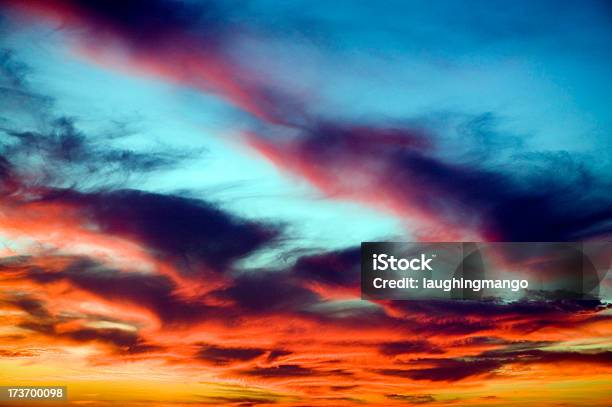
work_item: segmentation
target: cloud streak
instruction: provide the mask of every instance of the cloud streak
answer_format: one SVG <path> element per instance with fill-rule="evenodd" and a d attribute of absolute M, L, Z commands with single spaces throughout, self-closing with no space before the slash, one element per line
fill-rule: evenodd
<path fill-rule="evenodd" d="M 394 213 L 401 217 L 412 220 L 425 229 L 423 238 L 431 240 L 452 240 L 462 238 L 491 241 L 569 241 L 605 236 L 610 233 L 609 225 L 612 214 L 607 204 L 610 200 L 607 180 L 596 177 L 587 165 L 564 154 L 533 157 L 531 162 L 517 160 L 505 168 L 491 168 L 472 162 L 450 161 L 440 156 L 439 146 L 431 146 L 433 137 L 426 137 L 408 128 L 391 129 L 332 124 L 318 124 L 302 130 L 297 137 L 286 139 L 272 139 L 252 134 L 246 139 L 254 148 L 280 168 L 309 182 L 328 197 L 356 201 Z M 456 236 L 447 235 L 449 229 L 458 231 Z"/>
<path fill-rule="evenodd" d="M 77 33 L 79 53 L 93 61 L 123 69 L 127 65 L 129 71 L 134 71 L 217 94 L 234 106 L 260 119 L 274 123 L 285 123 L 288 110 L 281 106 L 288 104 L 296 108 L 296 102 L 289 98 L 267 78 L 257 75 L 236 60 L 228 50 L 237 37 L 253 35 L 248 28 L 233 19 L 232 14 L 238 4 L 207 1 L 196 3 L 163 0 L 131 2 L 127 4 L 94 1 L 86 4 L 70 0 L 59 0 L 54 2 L 32 1 L 25 3 L 8 1 L 8 6 L 27 18 L 41 18 Z"/>

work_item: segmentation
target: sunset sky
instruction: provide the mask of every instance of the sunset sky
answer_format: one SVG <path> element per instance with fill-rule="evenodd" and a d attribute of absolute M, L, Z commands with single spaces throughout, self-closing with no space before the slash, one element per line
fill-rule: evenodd
<path fill-rule="evenodd" d="M 608 1 L 342 1 L 0 0 L 0 385 L 67 385 L 70 405 L 101 406 L 334 406 L 469 405 L 608 406 L 612 389 L 612 277 L 602 280 L 599 300 L 365 301 L 360 294 L 359 251 L 361 241 L 505 242 L 610 241 L 612 234 L 612 7 Z"/>

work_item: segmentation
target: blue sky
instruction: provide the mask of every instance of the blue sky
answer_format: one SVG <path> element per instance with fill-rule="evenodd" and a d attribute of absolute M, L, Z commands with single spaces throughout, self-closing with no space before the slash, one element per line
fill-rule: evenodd
<path fill-rule="evenodd" d="M 612 102 L 612 86 L 608 77 L 612 67 L 612 29 L 609 23 L 610 7 L 604 2 L 536 2 L 511 2 L 493 8 L 489 2 L 325 2 L 285 3 L 257 1 L 229 12 L 233 23 L 244 30 L 229 38 L 229 57 L 274 88 L 300 99 L 308 116 L 345 123 L 408 125 L 433 134 L 442 147 L 437 154 L 459 159 L 487 146 L 494 151 L 486 156 L 491 165 L 512 166 L 516 157 L 535 152 L 565 153 L 587 160 L 597 173 L 609 172 L 612 123 L 608 110 Z M 53 112 L 74 118 L 82 130 L 94 135 L 106 132 L 120 122 L 131 135 L 116 142 L 131 149 L 142 150 L 160 146 L 186 149 L 199 154 L 184 166 L 128 181 L 126 186 L 158 191 L 179 191 L 218 202 L 224 207 L 244 216 L 287 224 L 290 230 L 289 247 L 344 247 L 356 241 L 390 238 L 411 239 L 412 233 L 404 220 L 357 203 L 326 199 L 306 182 L 284 173 L 239 144 L 238 134 L 253 127 L 271 133 L 287 131 L 258 121 L 213 94 L 148 75 L 136 75 L 131 70 L 111 69 L 74 52 L 84 29 L 67 27 L 44 21 L 22 27 L 6 18 L 4 25 L 11 33 L 2 40 L 3 46 L 16 52 L 14 57 L 29 67 L 27 82 L 39 94 L 53 98 Z M 473 143 L 476 137 L 487 137 L 487 143 Z"/>

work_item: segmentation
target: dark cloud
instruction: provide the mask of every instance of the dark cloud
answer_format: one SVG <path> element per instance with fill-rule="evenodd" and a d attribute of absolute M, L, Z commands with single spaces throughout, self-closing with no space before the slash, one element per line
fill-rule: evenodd
<path fill-rule="evenodd" d="M 608 365 L 612 364 L 612 351 L 598 351 L 588 352 L 566 351 L 560 351 L 537 349 L 532 348 L 526 349 L 517 349 L 511 348 L 485 352 L 479 357 L 502 360 L 506 363 L 528 364 L 535 363 L 564 363 L 573 362 L 597 365 Z"/>
<path fill-rule="evenodd" d="M 51 105 L 52 99 L 46 96 L 40 94 L 33 90 L 29 83 L 28 79 L 31 73 L 30 67 L 17 58 L 15 50 L 7 48 L 0 48 L 0 129 L 6 128 L 12 123 L 18 121 L 30 123 L 32 119 L 36 119 L 41 118 Z"/>
<path fill-rule="evenodd" d="M 130 134 L 112 134 L 88 136 L 77 128 L 75 119 L 61 116 L 49 119 L 42 129 L 23 131 L 9 128 L 1 129 L 5 136 L 0 142 L 0 154 L 10 158 L 13 167 L 21 172 L 26 169 L 36 168 L 40 178 L 28 181 L 31 185 L 25 186 L 47 186 L 78 185 L 82 187 L 97 186 L 106 182 L 125 182 L 131 176 L 174 167 L 179 163 L 196 156 L 197 152 L 188 153 L 170 149 L 163 151 L 136 151 L 112 147 L 112 141 Z M 123 131 L 119 125 L 116 131 Z"/>
<path fill-rule="evenodd" d="M 433 318 L 420 320 L 418 322 L 419 329 L 424 333 L 435 334 L 445 334 L 450 336 L 454 335 L 458 336 L 495 329 L 496 325 L 495 323 L 484 318 L 482 319 L 467 320 L 460 318 L 445 318 L 441 315 L 436 315 L 432 317 Z"/>
<path fill-rule="evenodd" d="M 10 162 L 4 157 L 0 156 L 0 179 L 3 183 L 7 181 L 11 176 L 11 175 L 12 170 Z"/>
<path fill-rule="evenodd" d="M 392 301 L 385 304 L 396 317 L 400 320 L 410 321 L 421 332 L 432 335 L 447 335 L 458 336 L 495 330 L 501 324 L 508 330 L 516 333 L 527 334 L 549 327 L 564 328 L 575 328 L 579 326 L 586 326 L 595 322 L 611 319 L 600 313 L 610 306 L 598 300 L 558 300 L 554 301 L 542 300 L 523 300 L 508 302 L 492 299 L 484 299 L 479 301 L 455 301 L 433 300 L 411 301 Z"/>
<path fill-rule="evenodd" d="M 404 354 L 421 353 L 440 354 L 446 352 L 441 348 L 425 340 L 403 340 L 405 341 L 384 342 L 379 345 L 379 352 L 384 355 L 391 356 L 395 356 Z"/>
<path fill-rule="evenodd" d="M 50 318 L 51 316 L 45 306 L 44 302 L 27 294 L 18 294 L 4 300 L 3 302 L 7 303 L 20 309 L 26 312 L 32 316 L 37 318 L 42 319 Z"/>
<path fill-rule="evenodd" d="M 30 330 L 36 332 L 52 336 L 56 335 L 56 329 L 54 321 L 48 320 L 38 320 L 40 321 L 32 320 L 25 320 L 17 325 L 18 327 Z"/>
<path fill-rule="evenodd" d="M 221 3 L 207 0 L 196 2 L 186 2 L 170 0 L 138 0 L 126 2 L 117 2 L 110 0 L 95 0 L 84 2 L 72 0 L 56 0 L 51 2 L 56 8 L 65 10 L 77 17 L 84 27 L 90 30 L 89 34 L 93 37 L 103 38 L 110 35 L 117 36 L 135 47 L 144 47 L 153 51 L 161 45 L 170 47 L 178 38 L 188 33 L 199 39 L 201 44 L 208 44 L 215 45 L 227 31 L 230 21 L 232 7 L 231 2 Z M 31 3 L 49 3 L 41 1 L 35 1 Z"/>
<path fill-rule="evenodd" d="M 233 301 L 241 310 L 251 313 L 259 313 L 276 312 L 283 313 L 298 312 L 319 301 L 319 297 L 311 291 L 301 286 L 299 281 L 295 280 L 289 272 L 276 272 L 259 271 L 244 273 L 236 277 L 231 286 L 213 293 L 220 298 Z"/>
<path fill-rule="evenodd" d="M 546 301 L 521 300 L 509 302 L 491 298 L 474 301 L 425 300 L 413 301 L 390 302 L 386 305 L 397 310 L 402 310 L 411 314 L 420 314 L 434 317 L 438 315 L 445 318 L 451 317 L 456 318 L 486 316 L 490 319 L 501 318 L 526 317 L 530 316 L 548 318 L 561 317 L 577 313 L 602 311 L 606 308 L 607 304 L 599 300 L 568 300 Z"/>
<path fill-rule="evenodd" d="M 131 190 L 93 193 L 80 193 L 69 190 L 56 190 L 46 195 L 43 200 L 47 202 L 54 201 L 76 207 L 81 213 L 83 221 L 93 222 L 104 233 L 133 239 L 147 247 L 162 258 L 173 261 L 182 266 L 202 266 L 209 271 L 223 272 L 233 261 L 248 255 L 270 243 L 280 234 L 278 229 L 268 225 L 247 221 L 232 215 L 203 200 Z"/>
<path fill-rule="evenodd" d="M 490 375 L 497 374 L 497 370 L 506 365 L 514 364 L 525 365 L 544 363 L 581 363 L 595 365 L 609 365 L 612 360 L 612 352 L 608 351 L 583 352 L 546 350 L 536 348 L 542 344 L 536 342 L 515 343 L 506 347 L 484 352 L 476 356 L 463 358 L 434 358 L 416 359 L 404 363 L 416 367 L 408 369 L 378 369 L 374 371 L 382 375 L 421 380 L 454 382 L 478 375 Z"/>
<path fill-rule="evenodd" d="M 452 347 L 457 347 L 464 348 L 468 347 L 493 346 L 497 346 L 508 345 L 512 343 L 512 341 L 507 340 L 495 337 L 479 336 L 470 337 L 457 340 L 452 343 Z M 543 346 L 550 343 L 538 342 L 539 345 Z"/>
<path fill-rule="evenodd" d="M 197 358 L 217 365 L 224 365 L 236 362 L 242 362 L 252 360 L 262 355 L 266 352 L 266 349 L 256 348 L 232 347 L 225 347 L 214 345 L 206 345 L 201 345 L 201 346 L 196 355 Z"/>
<path fill-rule="evenodd" d="M 554 317 L 543 317 L 535 316 L 532 318 L 527 318 L 514 324 L 513 329 L 517 332 L 525 334 L 529 334 L 546 328 L 563 329 L 574 329 L 599 322 L 607 322 L 612 321 L 612 316 L 604 313 L 594 314 L 596 313 L 575 313 L 573 319 L 569 313 L 564 317 L 560 316 Z"/>
<path fill-rule="evenodd" d="M 117 353 L 126 354 L 135 354 L 148 353 L 162 349 L 161 347 L 147 343 L 144 339 L 142 339 L 136 331 L 129 331 L 121 329 L 108 329 L 110 328 L 101 329 L 87 328 L 85 327 L 59 334 L 62 337 L 66 337 L 78 342 L 98 342 L 112 345 Z"/>
<path fill-rule="evenodd" d="M 469 360 L 441 359 L 437 359 L 429 361 L 435 365 L 429 368 L 407 369 L 378 369 L 374 371 L 382 375 L 414 379 L 415 380 L 446 381 L 458 381 L 473 376 L 483 374 L 490 374 L 503 365 L 500 361 L 486 359 L 482 360 Z"/>
<path fill-rule="evenodd" d="M 263 378 L 275 378 L 296 377 L 313 376 L 318 373 L 314 369 L 308 368 L 295 364 L 282 364 L 274 367 L 256 367 L 241 371 L 241 373 L 250 376 L 255 376 Z"/>
<path fill-rule="evenodd" d="M 96 328 L 84 325 L 76 327 L 57 329 L 58 324 L 82 319 L 91 322 L 106 322 L 102 319 L 98 319 L 93 316 L 85 315 L 72 316 L 66 315 L 53 315 L 47 308 L 44 302 L 28 294 L 22 293 L 3 299 L 2 302 L 18 308 L 26 312 L 29 316 L 23 319 L 17 325 L 21 328 L 30 330 L 57 339 L 82 343 L 95 342 L 111 346 L 114 352 L 122 354 L 136 354 L 153 352 L 163 348 L 148 342 L 141 337 L 136 329 L 132 330 L 113 328 Z"/>
<path fill-rule="evenodd" d="M 29 67 L 19 61 L 12 50 L 0 49 L 0 103 L 2 107 L 0 114 L 0 180 L 6 189 L 3 193 L 28 192 L 31 196 L 35 189 L 52 187 L 89 188 L 124 184 L 131 178 L 143 176 L 152 172 L 173 168 L 179 164 L 201 155 L 201 150 L 186 151 L 166 146 L 141 147 L 137 150 L 118 146 L 117 141 L 126 139 L 134 134 L 126 124 L 109 119 L 105 130 L 85 132 L 79 128 L 79 119 L 57 111 L 53 98 L 34 91 L 28 79 L 33 73 Z"/>
<path fill-rule="evenodd" d="M 97 343 L 110 346 L 114 353 L 125 355 L 134 355 L 158 351 L 163 349 L 163 347 L 149 343 L 136 331 L 129 331 L 121 329 L 107 328 L 94 328 L 83 326 L 69 330 L 58 331 L 55 326 L 59 320 L 44 322 L 27 321 L 19 324 L 19 327 L 33 331 L 53 338 L 60 341 L 66 341 L 82 343 Z"/>
<path fill-rule="evenodd" d="M 283 349 L 274 349 L 272 350 L 271 350 L 267 357 L 266 361 L 269 363 L 273 362 L 276 360 L 285 356 L 291 355 L 294 352 Z"/>
<path fill-rule="evenodd" d="M 564 154 L 550 157 L 550 161 L 541 168 L 534 168 L 540 159 L 536 156 L 530 157 L 531 163 L 526 160 L 514 162 L 513 169 L 514 174 L 527 173 L 522 176 L 471 165 L 446 163 L 442 160 L 411 151 L 398 157 L 394 169 L 399 177 L 417 179 L 427 201 L 429 194 L 434 194 L 443 205 L 454 206 L 452 216 L 476 216 L 480 218 L 479 228 L 489 240 L 512 241 L 559 241 L 583 239 L 591 235 L 594 226 L 607 224 L 612 217 L 612 212 L 604 202 L 610 198 L 606 191 L 606 184 L 598 182 L 585 165 Z M 431 206 L 426 200 L 418 203 L 434 213 L 444 208 Z M 608 233 L 604 227 L 598 233 Z"/>
<path fill-rule="evenodd" d="M 33 90 L 28 81 L 32 69 L 18 59 L 14 50 L 6 48 L 0 48 L 0 141 L 5 144 L 6 132 L 22 128 L 26 126 L 35 126 L 46 121 L 53 100 Z M 4 156 L 5 163 L 2 172 L 6 171 L 7 165 L 13 158 L 9 156 Z M 2 147 L 0 149 L 0 155 L 5 154 Z"/>
<path fill-rule="evenodd" d="M 0 304 L 5 304 L 10 307 L 14 307 L 27 313 L 26 317 L 21 319 L 17 324 L 18 327 L 49 335 L 55 334 L 56 319 L 47 308 L 45 302 L 28 293 L 18 293 L 12 294 L 8 293 L 0 300 Z M 0 262 L 0 272 L 4 270 Z"/>
<path fill-rule="evenodd" d="M 21 89 L 25 88 L 26 79 L 29 69 L 27 65 L 15 58 L 14 51 L 7 49 L 0 49 L 0 94 L 4 94 L 7 92 L 17 92 Z"/>
<path fill-rule="evenodd" d="M 300 257 L 296 262 L 292 270 L 295 275 L 307 282 L 317 282 L 328 285 L 346 287 L 356 287 L 359 283 L 360 273 L 359 269 L 360 261 L 360 247 L 336 251 L 304 256 Z"/>
<path fill-rule="evenodd" d="M 22 277 L 44 284 L 61 281 L 67 281 L 74 287 L 87 291 L 103 299 L 122 302 L 149 309 L 165 323 L 177 323 L 196 322 L 206 319 L 212 312 L 211 308 L 203 303 L 203 298 L 184 298 L 176 294 L 177 288 L 176 284 L 166 276 L 133 272 L 125 272 L 108 268 L 90 259 L 77 257 L 67 259 L 67 266 L 60 270 L 47 270 L 35 263 L 28 263 L 31 259 L 25 259 L 18 265 L 2 265 L 0 269 L 5 270 L 18 267 L 22 273 Z"/>
<path fill-rule="evenodd" d="M 263 378 L 278 378 L 326 376 L 336 376 L 349 377 L 353 375 L 352 372 L 342 369 L 331 369 L 327 370 L 323 369 L 318 369 L 306 367 L 298 364 L 281 364 L 276 366 L 266 367 L 257 366 L 249 369 L 240 370 L 240 373 L 249 376 L 253 376 Z"/>
<path fill-rule="evenodd" d="M 376 204 L 376 195 L 384 197 L 378 204 L 414 216 L 431 219 L 477 231 L 488 241 L 564 241 L 604 235 L 611 232 L 612 210 L 607 203 L 612 199 L 609 180 L 595 174 L 586 163 L 566 152 L 517 154 L 504 166 L 498 162 L 494 167 L 489 161 L 475 160 L 473 154 L 463 157 L 453 157 L 436 145 L 436 136 L 424 136 L 417 130 L 402 128 L 391 130 L 375 126 L 357 127 L 351 124 L 323 123 L 314 122 L 308 127 L 299 128 L 301 135 L 288 140 L 267 140 L 261 137 L 252 143 L 280 166 L 308 179 L 327 194 Z M 355 168 L 360 168 L 360 176 L 342 176 L 353 172 Z"/>

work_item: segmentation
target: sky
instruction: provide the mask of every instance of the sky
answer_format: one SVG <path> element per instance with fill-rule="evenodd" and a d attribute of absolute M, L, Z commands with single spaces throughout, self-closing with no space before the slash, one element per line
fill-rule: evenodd
<path fill-rule="evenodd" d="M 359 292 L 359 248 L 361 241 L 505 242 L 610 241 L 612 230 L 612 8 L 607 1 L 384 1 L 150 1 L 0 0 L 0 384 L 67 384 L 71 405 L 134 406 L 234 405 L 239 406 L 554 405 L 605 406 L 612 387 L 611 279 L 603 280 L 600 300 L 364 301 Z"/>

